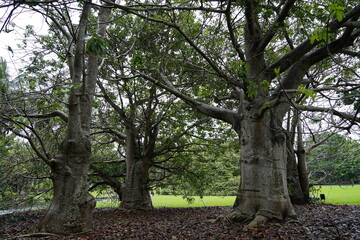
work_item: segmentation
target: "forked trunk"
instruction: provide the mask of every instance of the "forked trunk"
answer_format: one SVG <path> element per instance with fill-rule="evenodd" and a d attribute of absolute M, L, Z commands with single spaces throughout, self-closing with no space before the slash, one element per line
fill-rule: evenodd
<path fill-rule="evenodd" d="M 149 165 L 147 159 L 141 157 L 141 153 L 138 145 L 136 139 L 136 130 L 134 124 L 129 124 L 126 131 L 126 173 L 125 186 L 123 189 L 123 194 L 121 203 L 119 207 L 126 209 L 153 209 L 151 198 L 148 187 L 148 177 Z"/>
<path fill-rule="evenodd" d="M 92 229 L 92 212 L 95 207 L 96 202 L 93 196 L 88 193 L 87 175 L 89 166 L 89 159 L 91 151 L 89 139 L 83 139 L 77 142 L 71 141 L 67 141 L 61 148 L 61 154 L 51 161 L 52 174 L 52 178 L 54 189 L 54 193 L 51 205 L 49 207 L 46 214 L 40 222 L 37 229 L 41 232 L 47 232 L 65 234 L 82 232 L 87 231 Z"/>
<path fill-rule="evenodd" d="M 140 160 L 129 166 L 126 167 L 129 168 L 129 173 L 126 178 L 125 186 L 123 189 L 123 196 L 120 207 L 126 209 L 143 210 L 152 209 L 153 207 L 151 198 L 148 187 L 148 169 L 143 162 Z"/>
<path fill-rule="evenodd" d="M 257 116 L 257 108 L 244 109 L 244 114 L 241 120 L 240 138 L 241 146 L 241 182 L 236 203 L 234 206 L 234 210 L 227 218 L 236 221 L 252 220 L 250 227 L 266 221 L 273 220 L 282 220 L 288 217 L 294 217 L 295 215 L 288 193 L 287 182 L 287 174 L 286 163 L 287 159 L 286 146 L 286 137 L 272 113 L 267 112 L 260 117 Z"/>

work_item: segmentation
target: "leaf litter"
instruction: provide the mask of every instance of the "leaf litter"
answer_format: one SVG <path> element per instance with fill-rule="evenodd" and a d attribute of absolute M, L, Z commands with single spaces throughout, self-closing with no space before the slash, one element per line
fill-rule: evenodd
<path fill-rule="evenodd" d="M 94 213 L 93 230 L 86 233 L 61 236 L 42 235 L 31 239 L 70 239 L 79 240 L 112 239 L 116 240 L 123 239 L 129 240 L 136 239 L 143 239 L 150 240 L 155 239 L 180 240 L 205 239 L 209 240 L 214 239 L 317 239 L 360 239 L 360 205 L 336 205 L 313 203 L 304 205 L 294 206 L 299 217 L 295 220 L 290 220 L 282 222 L 262 224 L 254 228 L 248 229 L 245 223 L 213 222 L 218 216 L 231 211 L 231 207 L 172 208 L 159 208 L 148 211 L 121 211 L 116 208 L 106 208 L 96 209 Z M 36 235 L 31 234 L 44 213 L 43 210 L 16 213 L 0 216 L 0 240 L 27 239 Z"/>

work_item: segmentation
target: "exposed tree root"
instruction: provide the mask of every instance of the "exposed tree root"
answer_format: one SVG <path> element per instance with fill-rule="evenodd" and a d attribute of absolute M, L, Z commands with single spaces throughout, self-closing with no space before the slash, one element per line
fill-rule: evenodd
<path fill-rule="evenodd" d="M 52 233 L 48 233 L 44 232 L 44 233 L 39 232 L 37 233 L 33 233 L 21 235 L 16 236 L 9 239 L 10 240 L 15 240 L 23 238 L 29 238 L 46 237 L 58 237 L 63 235 L 61 235 Z M 89 230 L 81 232 L 74 234 L 76 235 L 80 235 L 88 233 L 92 231 L 93 230 Z"/>
<path fill-rule="evenodd" d="M 258 212 L 257 214 L 246 213 L 238 210 L 235 210 L 230 213 L 226 215 L 222 215 L 216 218 L 214 222 L 237 222 L 248 223 L 246 227 L 247 228 L 253 228 L 259 225 L 263 224 L 272 220 L 277 220 L 281 221 L 282 220 L 276 217 L 266 216 L 265 215 Z M 294 221 L 294 218 L 296 218 L 296 215 L 288 215 L 290 216 L 286 216 Z"/>
<path fill-rule="evenodd" d="M 153 207 L 140 207 L 126 208 L 122 206 L 121 206 L 117 208 L 116 211 L 125 212 L 140 211 L 150 211 L 154 209 Z"/>
<path fill-rule="evenodd" d="M 257 215 L 247 226 L 248 228 L 252 228 L 257 226 L 258 225 L 265 223 L 269 220 L 269 218 L 261 215 Z"/>
<path fill-rule="evenodd" d="M 61 235 L 50 233 L 33 233 L 29 234 L 19 235 L 11 238 L 8 240 L 14 240 L 24 238 L 46 237 L 53 236 L 53 237 L 57 237 L 61 236 Z"/>
<path fill-rule="evenodd" d="M 246 215 L 243 213 L 239 211 L 234 211 L 226 215 L 222 215 L 217 218 L 215 222 L 248 222 L 254 217 L 250 214 L 251 215 Z"/>

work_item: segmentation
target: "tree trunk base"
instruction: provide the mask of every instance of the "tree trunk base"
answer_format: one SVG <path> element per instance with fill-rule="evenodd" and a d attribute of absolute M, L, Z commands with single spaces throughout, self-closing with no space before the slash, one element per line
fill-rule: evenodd
<path fill-rule="evenodd" d="M 44 232 L 60 234 L 67 234 L 84 232 L 92 230 L 92 212 L 95 207 L 96 203 L 95 199 L 90 194 L 86 194 L 80 202 L 76 201 L 68 201 L 64 200 L 63 202 L 53 202 L 50 206 L 47 212 L 43 218 L 40 222 L 38 226 L 38 232 Z"/>
<path fill-rule="evenodd" d="M 245 212 L 238 208 L 237 208 L 228 214 L 223 216 L 219 216 L 215 221 L 216 222 L 236 222 L 247 223 L 247 227 L 250 228 L 256 227 L 258 225 L 274 221 L 276 222 L 283 221 L 286 219 L 295 219 L 297 218 L 296 214 L 292 209 L 287 212 L 284 216 L 280 217 L 279 218 L 279 214 L 264 210 L 262 211 L 257 211 L 255 214 L 250 211 Z"/>

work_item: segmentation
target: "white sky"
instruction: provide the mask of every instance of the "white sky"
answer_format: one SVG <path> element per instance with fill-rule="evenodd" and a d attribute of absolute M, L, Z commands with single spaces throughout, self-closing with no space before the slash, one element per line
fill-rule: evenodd
<path fill-rule="evenodd" d="M 21 44 L 24 37 L 24 30 L 27 25 L 32 25 L 35 27 L 35 31 L 40 34 L 45 34 L 47 31 L 47 26 L 42 16 L 38 13 L 32 12 L 28 10 L 18 7 L 13 13 L 10 21 L 10 25 L 8 25 L 7 30 L 13 30 L 9 33 L 2 31 L 0 34 L 0 56 L 7 61 L 8 72 L 12 78 L 16 77 L 19 73 L 18 71 L 22 66 L 20 59 L 26 59 L 26 50 L 19 49 L 18 44 Z M 8 8 L 0 8 L 0 25 L 2 26 L 9 15 L 12 7 Z M 14 54 L 8 50 L 9 47 L 13 50 Z M 31 40 L 29 43 L 29 49 L 31 49 Z M 11 24 L 15 24 L 14 26 Z"/>

